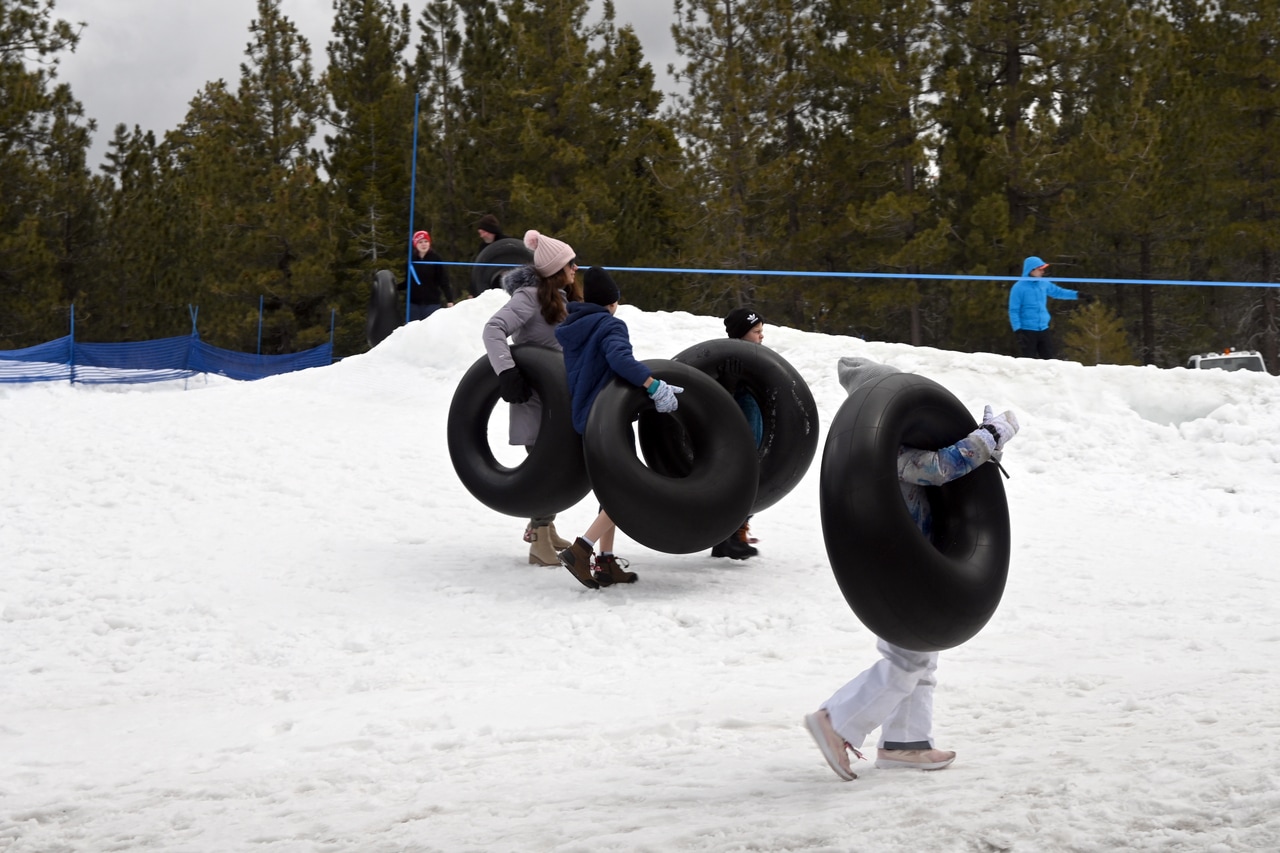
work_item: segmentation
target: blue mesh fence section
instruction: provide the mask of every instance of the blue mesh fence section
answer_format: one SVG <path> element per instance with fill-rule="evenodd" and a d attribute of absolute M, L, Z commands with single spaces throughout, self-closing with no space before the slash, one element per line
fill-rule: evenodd
<path fill-rule="evenodd" d="M 189 356 L 193 341 L 199 341 L 193 336 L 181 336 L 142 342 L 108 343 L 77 343 L 74 350 L 73 381 L 87 384 L 155 382 L 189 377 L 196 372 L 188 366 Z"/>
<path fill-rule="evenodd" d="M 192 345 L 189 365 L 195 372 L 214 373 L 236 379 L 249 380 L 320 366 L 332 364 L 332 345 L 328 343 L 302 352 L 277 355 L 259 355 L 225 350 L 195 339 Z"/>
<path fill-rule="evenodd" d="M 0 351 L 0 382 L 14 383 L 59 380 L 70 380 L 73 374 L 70 367 L 73 339 L 69 336 L 28 348 Z"/>
<path fill-rule="evenodd" d="M 210 345 L 193 335 L 142 342 L 110 343 L 76 343 L 71 336 L 24 349 L 0 351 L 0 383 L 11 383 L 59 380 L 90 384 L 153 382 L 187 378 L 199 373 L 213 373 L 240 380 L 252 380 L 332 363 L 332 344 L 328 343 L 299 353 L 279 355 L 261 355 L 232 351 Z"/>

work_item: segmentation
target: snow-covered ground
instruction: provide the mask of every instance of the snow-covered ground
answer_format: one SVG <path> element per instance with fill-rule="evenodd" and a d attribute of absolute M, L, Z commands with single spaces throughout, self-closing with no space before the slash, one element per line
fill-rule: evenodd
<path fill-rule="evenodd" d="M 839 356 L 859 353 L 936 379 L 979 414 L 984 403 L 1016 410 L 1023 428 L 1004 456 L 1015 547 L 1006 595 L 992 622 L 969 643 L 941 655 L 935 735 L 960 758 L 944 772 L 879 771 L 859 761 L 860 779 L 844 784 L 827 768 L 800 719 L 875 657 L 874 641 L 843 601 L 827 563 L 818 513 L 819 458 L 790 496 L 752 519 L 761 555 L 744 563 L 651 551 L 620 535 L 618 550 L 641 576 L 637 585 L 587 591 L 562 570 L 528 566 L 521 520 L 487 511 L 460 486 L 448 458 L 444 422 L 457 379 L 482 354 L 480 327 L 503 301 L 496 291 L 398 331 L 374 351 L 327 367 L 249 383 L 198 380 L 159 386 L 0 385 L 0 851 L 19 853 L 70 851 L 965 851 L 1280 850 L 1280 568 L 1280 379 L 1268 375 L 1037 362 L 822 336 L 766 325 L 766 340 L 810 382 L 825 430 L 844 397 L 834 370 Z M 664 358 L 724 332 L 719 318 L 621 309 L 640 358 Z M 560 515 L 561 534 L 579 534 L 595 513 L 592 497 Z"/>

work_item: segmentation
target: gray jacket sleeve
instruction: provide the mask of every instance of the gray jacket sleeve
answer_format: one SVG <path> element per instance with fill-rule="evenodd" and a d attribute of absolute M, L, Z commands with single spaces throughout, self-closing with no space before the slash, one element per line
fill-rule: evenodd
<path fill-rule="evenodd" d="M 508 343 L 508 338 L 516 334 L 538 311 L 538 305 L 529 288 L 523 288 L 515 293 L 504 307 L 497 312 L 487 321 L 482 333 L 482 340 L 491 366 L 496 374 L 515 366 Z"/>

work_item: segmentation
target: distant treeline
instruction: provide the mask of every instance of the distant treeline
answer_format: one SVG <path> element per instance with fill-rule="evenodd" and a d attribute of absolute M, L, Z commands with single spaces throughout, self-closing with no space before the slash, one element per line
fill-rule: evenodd
<path fill-rule="evenodd" d="M 335 309 L 337 355 L 364 350 L 364 317 L 373 271 L 386 267 L 403 277 L 413 181 L 415 95 L 419 95 L 413 223 L 432 232 L 437 250 L 449 261 L 471 261 L 480 247 L 474 222 L 493 213 L 512 237 L 531 227 L 569 241 L 585 264 L 687 268 L 880 272 L 909 276 L 885 279 L 621 273 L 625 299 L 643 308 L 716 314 L 750 301 L 775 325 L 965 351 L 1014 352 L 1005 303 L 1009 281 L 932 281 L 926 275 L 1017 275 L 1026 254 L 1040 255 L 1061 277 L 1275 282 L 1280 270 L 1280 1 L 1026 0 L 976 3 L 941 0 L 673 0 L 678 95 L 663 95 L 633 29 L 617 24 L 611 3 L 597 22 L 586 0 L 434 0 L 411 7 L 382 0 L 337 0 L 324 73 L 278 0 L 259 0 L 238 82 L 210 81 L 194 95 L 183 123 L 163 133 L 117 125 L 100 168 L 86 163 L 94 125 L 52 62 L 77 46 L 78 30 L 57 17 L 54 0 L 0 0 L 0 349 L 27 346 L 66 334 L 67 306 L 75 302 L 78 338 L 97 341 L 140 340 L 189 332 L 188 304 L 200 305 L 200 333 L 217 346 L 251 351 L 257 346 L 259 298 L 265 299 L 262 352 L 288 353 L 326 342 Z M 1182 364 L 1190 353 L 1229 346 L 1260 349 L 1276 373 L 1280 293 L 1275 288 L 1093 285 L 1094 307 L 1060 310 L 1055 326 L 1066 354 L 1085 362 Z M 455 286 L 464 292 L 469 275 L 452 267 Z"/>

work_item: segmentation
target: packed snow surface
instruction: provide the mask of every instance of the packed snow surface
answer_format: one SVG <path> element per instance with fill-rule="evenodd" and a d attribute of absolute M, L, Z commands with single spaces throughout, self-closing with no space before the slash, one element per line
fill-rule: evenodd
<path fill-rule="evenodd" d="M 875 658 L 874 640 L 842 599 L 828 564 L 819 517 L 819 457 L 792 493 L 751 521 L 761 556 L 742 562 L 651 551 L 620 534 L 617 550 L 641 576 L 637 585 L 587 591 L 564 570 L 529 566 L 522 521 L 486 510 L 457 481 L 446 449 L 445 420 L 457 379 L 482 353 L 480 329 L 504 298 L 495 290 L 397 331 L 374 350 L 330 366 L 244 384 L 214 378 L 151 386 L 0 385 L 0 849 L 10 853 L 77 851 L 1028 851 L 1223 851 L 1280 849 L 1280 558 L 1280 378 L 1252 373 L 1082 365 L 872 343 L 766 325 L 766 342 L 804 375 L 819 405 L 822 439 L 845 395 L 835 379 L 838 357 L 858 354 L 936 379 L 979 416 L 984 404 L 1015 411 L 1023 427 L 1004 455 L 1014 545 L 1008 585 L 995 617 L 974 639 L 941 655 L 934 735 L 960 757 L 944 772 L 882 771 L 857 761 L 858 780 L 842 783 L 823 762 L 800 720 Z M 623 308 L 638 358 L 663 358 L 724 333 L 719 318 Z M 561 534 L 580 534 L 596 512 L 592 496 L 558 516 Z"/>

